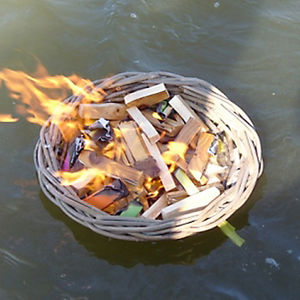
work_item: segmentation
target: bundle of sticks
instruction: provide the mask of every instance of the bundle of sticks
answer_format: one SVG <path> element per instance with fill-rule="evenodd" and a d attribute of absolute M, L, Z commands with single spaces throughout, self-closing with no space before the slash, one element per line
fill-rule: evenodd
<path fill-rule="evenodd" d="M 153 219 L 167 219 L 202 209 L 222 193 L 228 172 L 228 149 L 225 141 L 226 137 L 222 132 L 213 133 L 179 94 L 171 97 L 165 85 L 161 83 L 126 95 L 123 103 L 83 103 L 78 106 L 78 117 L 84 125 L 68 145 L 67 150 L 60 158 L 62 170 L 57 173 L 61 180 L 61 184 L 73 186 L 80 198 L 84 201 L 111 215 L 120 215 L 126 217 L 141 217 Z"/>

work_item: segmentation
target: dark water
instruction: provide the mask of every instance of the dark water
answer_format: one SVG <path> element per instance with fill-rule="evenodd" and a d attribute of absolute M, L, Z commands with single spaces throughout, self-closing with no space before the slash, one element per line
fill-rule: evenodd
<path fill-rule="evenodd" d="M 94 79 L 128 70 L 145 71 L 164 70 L 184 75 L 202 78 L 214 84 L 245 110 L 252 119 L 262 140 L 265 170 L 248 202 L 230 220 L 247 243 L 240 249 L 225 238 L 217 229 L 182 240 L 154 243 L 132 243 L 104 238 L 73 222 L 43 196 L 37 183 L 31 154 L 39 131 L 38 125 L 30 124 L 20 117 L 20 122 L 0 125 L 1 198 L 0 221 L 0 299 L 257 299 L 299 299 L 300 295 L 300 202 L 299 187 L 300 107 L 299 103 L 300 63 L 300 4 L 299 0 L 189 1 L 169 0 L 161 1 L 23 0 L 0 0 L 0 68 L 20 69 L 29 72 L 34 69 L 36 62 L 32 56 L 38 57 L 52 74 L 78 74 L 84 77 Z M 0 113 L 13 113 L 15 104 L 4 89 L 0 89 Z"/>

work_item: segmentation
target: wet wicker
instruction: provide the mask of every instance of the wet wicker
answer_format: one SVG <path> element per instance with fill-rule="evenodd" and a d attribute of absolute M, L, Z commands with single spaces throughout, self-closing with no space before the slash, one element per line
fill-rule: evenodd
<path fill-rule="evenodd" d="M 88 89 L 104 90 L 106 94 L 104 101 L 109 102 L 121 102 L 126 94 L 155 84 L 164 82 L 171 95 L 180 94 L 191 106 L 205 122 L 212 132 L 225 131 L 228 153 L 231 162 L 227 182 L 232 182 L 222 194 L 202 210 L 166 220 L 153 220 L 142 218 L 132 218 L 116 216 L 111 216 L 82 201 L 71 187 L 62 186 L 54 175 L 58 168 L 55 150 L 57 145 L 61 142 L 62 137 L 56 126 L 51 121 L 51 117 L 42 128 L 34 153 L 34 159 L 40 185 L 44 194 L 68 216 L 79 223 L 102 235 L 118 239 L 139 241 L 148 240 L 180 239 L 215 227 L 220 223 L 227 219 L 245 203 L 255 186 L 257 179 L 261 175 L 263 168 L 260 140 L 250 119 L 243 111 L 214 86 L 200 79 L 185 77 L 165 72 L 140 73 L 136 72 L 127 72 L 93 82 L 94 86 Z M 64 100 L 76 109 L 84 96 L 73 96 Z M 239 155 L 233 155 L 232 147 L 237 147 Z"/>

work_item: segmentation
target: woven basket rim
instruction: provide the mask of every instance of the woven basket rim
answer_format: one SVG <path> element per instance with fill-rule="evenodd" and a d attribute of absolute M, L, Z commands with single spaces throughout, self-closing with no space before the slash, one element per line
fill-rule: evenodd
<path fill-rule="evenodd" d="M 179 94 L 186 100 L 205 122 L 212 132 L 224 131 L 229 143 L 235 144 L 239 152 L 239 157 L 234 158 L 229 172 L 228 179 L 237 178 L 233 185 L 202 210 L 166 220 L 154 220 L 141 217 L 135 218 L 112 216 L 80 200 L 76 193 L 71 187 L 61 186 L 54 174 L 59 168 L 54 151 L 55 146 L 61 137 L 57 128 L 51 121 L 51 116 L 41 129 L 39 138 L 34 151 L 34 161 L 40 185 L 44 194 L 67 215 L 77 222 L 104 236 L 126 240 L 151 240 L 178 239 L 213 228 L 227 219 L 246 202 L 263 170 L 262 152 L 259 138 L 252 122 L 243 110 L 231 101 L 218 89 L 213 85 L 201 79 L 183 76 L 167 72 L 123 72 L 107 78 L 93 81 L 93 87 L 89 86 L 85 89 L 91 91 L 100 90 L 105 92 L 104 101 L 113 102 L 121 102 L 125 95 L 136 90 L 162 82 L 165 84 L 171 95 Z M 83 98 L 83 95 L 72 95 L 63 101 L 76 109 Z"/>

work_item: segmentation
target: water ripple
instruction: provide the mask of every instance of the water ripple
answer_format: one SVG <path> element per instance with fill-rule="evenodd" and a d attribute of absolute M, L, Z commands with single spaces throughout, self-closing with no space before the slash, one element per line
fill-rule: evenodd
<path fill-rule="evenodd" d="M 8 263 L 8 264 L 16 267 L 20 265 L 22 265 L 30 267 L 34 267 L 34 264 L 20 257 L 5 249 L 1 248 L 0 249 L 0 258 L 2 258 L 4 262 Z"/>

